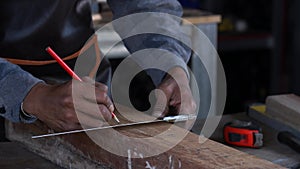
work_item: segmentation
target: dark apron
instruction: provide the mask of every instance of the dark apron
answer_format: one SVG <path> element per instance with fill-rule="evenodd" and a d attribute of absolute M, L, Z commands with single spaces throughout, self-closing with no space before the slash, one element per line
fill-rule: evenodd
<path fill-rule="evenodd" d="M 80 67 L 80 71 L 75 72 L 80 76 L 89 76 L 94 78 L 98 81 L 109 85 L 111 73 L 109 62 L 105 59 L 101 59 L 100 52 L 94 31 L 91 18 L 90 5 L 88 0 L 12 0 L 4 0 L 0 2 L 0 18 L 1 22 L 0 29 L 0 57 L 5 58 L 12 63 L 17 64 L 23 69 L 35 76 L 44 80 L 57 79 L 64 81 L 70 79 L 69 76 L 44 49 L 50 45 L 73 70 L 79 55 L 80 65 L 85 65 Z"/>

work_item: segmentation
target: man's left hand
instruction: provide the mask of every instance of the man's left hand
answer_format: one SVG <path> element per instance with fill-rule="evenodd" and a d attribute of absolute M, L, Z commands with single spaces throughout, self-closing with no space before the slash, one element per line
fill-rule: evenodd
<path fill-rule="evenodd" d="M 171 69 L 166 76 L 163 81 L 158 87 L 155 93 L 157 100 L 154 108 L 153 115 L 154 116 L 159 118 L 164 117 L 168 115 L 189 114 L 195 114 L 196 108 L 197 107 L 190 88 L 189 83 L 186 72 L 181 68 L 180 67 L 176 67 L 172 69 Z"/>

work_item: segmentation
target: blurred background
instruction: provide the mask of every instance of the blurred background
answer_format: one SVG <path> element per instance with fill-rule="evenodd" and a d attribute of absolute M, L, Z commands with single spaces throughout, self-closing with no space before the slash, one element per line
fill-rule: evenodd
<path fill-rule="evenodd" d="M 299 40 L 300 36 L 300 26 L 298 18 L 300 9 L 300 1 L 294 0 L 179 0 L 185 8 L 189 8 L 205 10 L 215 14 L 220 14 L 222 17 L 222 21 L 218 26 L 218 45 L 217 49 L 225 70 L 227 81 L 227 101 L 224 113 L 235 113 L 244 111 L 249 103 L 265 101 L 266 96 L 275 94 L 290 93 L 300 94 L 300 80 L 299 76 L 300 70 L 299 66 L 300 60 Z"/>
<path fill-rule="evenodd" d="M 212 14 L 216 14 L 222 16 L 222 22 L 218 24 L 218 30 L 217 49 L 225 70 L 227 82 L 227 99 L 224 114 L 236 113 L 245 111 L 248 105 L 254 102 L 265 102 L 266 96 L 277 94 L 292 93 L 300 95 L 300 78 L 297 77 L 300 72 L 300 66 L 297 65 L 300 63 L 300 48 L 298 47 L 300 35 L 300 25 L 298 21 L 298 17 L 300 13 L 300 1 L 294 0 L 177 0 L 181 3 L 185 10 L 194 9 L 205 11 Z M 94 10 L 106 11 L 108 7 L 104 5 L 106 3 L 100 3 L 100 6 L 94 5 Z M 117 59 L 110 59 L 114 68 L 120 63 Z M 146 84 L 141 81 L 141 85 Z M 142 103 L 140 107 L 145 107 Z M 144 99 L 147 98 L 146 94 Z"/>
<path fill-rule="evenodd" d="M 298 47 L 300 35 L 300 25 L 297 19 L 300 13 L 300 1 L 294 0 L 177 0 L 181 3 L 185 10 L 194 9 L 205 11 L 212 14 L 216 14 L 222 16 L 222 21 L 218 25 L 218 30 L 217 49 L 225 70 L 227 82 L 227 99 L 224 114 L 236 113 L 245 111 L 249 104 L 256 102 L 265 102 L 266 97 L 270 95 L 279 94 L 292 93 L 300 95 L 300 78 L 297 77 L 300 72 L 300 66 L 297 65 L 300 63 L 300 48 Z M 104 11 L 109 10 L 104 0 L 94 0 L 94 4 L 92 8 L 94 12 L 100 11 L 100 13 Z M 121 61 L 117 59 L 109 59 L 115 68 Z M 141 104 L 141 110 L 149 107 L 149 105 Z M 140 85 L 146 85 L 143 81 Z M 143 99 L 147 99 L 147 93 Z M 109 17 L 103 16 L 104 19 Z M 148 90 L 151 91 L 151 86 Z M 133 96 L 135 98 L 140 96 Z"/>

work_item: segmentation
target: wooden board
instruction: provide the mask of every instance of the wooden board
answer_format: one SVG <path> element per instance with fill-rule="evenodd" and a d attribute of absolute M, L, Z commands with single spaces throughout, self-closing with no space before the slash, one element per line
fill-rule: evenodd
<path fill-rule="evenodd" d="M 216 23 L 220 23 L 221 21 L 221 17 L 220 15 L 212 14 L 211 13 L 199 10 L 184 10 L 183 19 L 183 23 L 181 24 L 203 24 Z M 95 25 L 100 24 L 105 24 L 112 21 L 113 16 L 111 12 L 112 11 L 104 11 L 106 12 L 102 12 L 101 15 L 93 16 L 93 21 Z"/>
<path fill-rule="evenodd" d="M 7 122 L 7 135 L 8 139 L 20 142 L 27 146 L 30 150 L 42 156 L 63 167 L 70 168 L 134 168 L 147 168 L 151 169 L 170 168 L 256 168 L 284 168 L 267 161 L 263 160 L 210 140 L 199 136 L 189 132 L 186 137 L 178 144 L 174 147 L 160 154 L 150 157 L 146 157 L 141 151 L 142 149 L 151 152 L 158 151 L 165 148 L 171 142 L 179 137 L 175 133 L 180 133 L 184 130 L 169 123 L 159 123 L 120 128 L 116 129 L 117 132 L 129 137 L 140 138 L 147 138 L 155 136 L 167 130 L 169 134 L 165 137 L 159 137 L 151 141 L 142 143 L 130 142 L 123 138 L 113 140 L 107 130 L 96 131 L 107 140 L 106 141 L 114 143 L 116 147 L 122 148 L 127 147 L 125 153 L 129 153 L 125 157 L 113 154 L 94 143 L 85 133 L 81 133 L 62 136 L 37 139 L 31 139 L 31 135 L 36 134 L 41 134 L 47 132 L 47 128 L 43 125 L 39 123 L 31 124 L 14 124 Z"/>
<path fill-rule="evenodd" d="M 280 122 L 289 126 L 299 131 L 300 131 L 300 122 L 299 124 L 300 118 L 300 97 L 292 94 L 288 94 L 290 95 L 283 95 L 269 96 L 266 101 L 266 112 L 267 116 L 268 116 L 275 119 Z"/>
<path fill-rule="evenodd" d="M 223 129 L 224 125 L 235 120 L 252 121 L 258 124 L 262 128 L 263 136 L 263 147 L 258 149 L 247 148 L 241 147 L 234 147 L 239 150 L 258 157 L 288 168 L 296 168 L 300 166 L 300 157 L 298 153 L 285 145 L 280 143 L 277 139 L 278 131 L 266 125 L 266 118 L 261 118 L 261 116 L 255 116 L 253 111 L 246 113 L 239 113 L 229 114 L 223 115 L 219 125 L 214 133 L 210 138 L 214 140 L 222 143 L 224 142 L 223 135 Z"/>
<path fill-rule="evenodd" d="M 45 168 L 52 169 L 62 169 L 62 168 L 39 156 L 27 150 L 21 145 L 17 143 L 13 142 L 0 142 L 0 168 L 3 169 L 32 169 L 47 169 Z"/>
<path fill-rule="evenodd" d="M 203 24 L 216 23 L 220 23 L 221 21 L 221 17 L 220 15 L 212 14 L 212 13 L 200 10 L 196 10 L 186 9 L 184 10 L 183 19 L 183 24 Z"/>

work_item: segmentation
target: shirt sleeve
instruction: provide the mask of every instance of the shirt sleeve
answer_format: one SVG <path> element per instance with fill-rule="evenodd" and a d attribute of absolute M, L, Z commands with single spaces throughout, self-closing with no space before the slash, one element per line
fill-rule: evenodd
<path fill-rule="evenodd" d="M 0 116 L 1 116 L 13 122 L 20 122 L 29 123 L 34 122 L 37 118 L 22 118 L 20 111 L 21 104 L 28 93 L 34 85 L 38 83 L 43 81 L 34 77 L 29 73 L 22 70 L 19 66 L 12 64 L 8 62 L 4 59 L 0 57 L 0 82 L 1 86 L 0 93 Z"/>
<path fill-rule="evenodd" d="M 132 14 L 142 13 L 145 12 L 149 14 L 145 19 L 154 21 L 151 23 L 145 23 L 145 20 L 133 17 L 130 21 L 123 24 L 121 21 L 121 23 L 113 24 L 115 29 L 121 37 L 125 45 L 131 54 L 132 53 L 145 49 L 160 49 L 165 50 L 173 54 L 172 60 L 168 59 L 168 62 L 164 64 L 164 67 L 167 71 L 172 68 L 178 66 L 183 68 L 189 77 L 187 67 L 187 63 L 191 55 L 191 50 L 186 46 L 189 46 L 191 42 L 189 37 L 184 33 L 180 25 L 181 21 L 182 12 L 182 8 L 180 4 L 177 0 L 153 0 L 149 1 L 141 0 L 108 0 L 108 4 L 112 10 L 114 16 L 114 20 Z M 127 37 L 128 32 L 132 31 L 139 26 L 136 25 L 140 25 L 144 24 L 145 29 L 149 28 L 145 25 L 149 25 L 156 30 L 161 30 L 161 32 L 166 32 L 166 34 L 162 34 L 148 33 L 139 34 Z M 148 70 L 147 73 L 149 74 L 156 85 L 160 83 L 164 75 L 161 71 L 152 70 Z M 158 15 L 160 14 L 168 14 L 177 17 L 165 17 L 168 15 Z M 156 61 L 164 60 L 163 58 L 155 57 Z M 143 63 L 141 62 L 137 64 L 143 65 Z M 157 12 L 157 15 L 153 14 Z"/>

